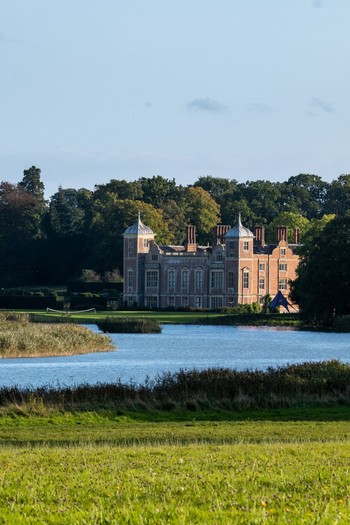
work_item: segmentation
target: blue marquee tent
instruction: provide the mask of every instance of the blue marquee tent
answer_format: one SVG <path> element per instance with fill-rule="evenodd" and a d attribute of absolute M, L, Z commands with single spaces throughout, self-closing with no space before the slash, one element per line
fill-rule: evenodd
<path fill-rule="evenodd" d="M 284 306 L 289 313 L 289 308 L 290 304 L 284 296 L 280 290 L 279 290 L 277 294 L 274 298 L 270 303 L 268 307 L 269 307 L 270 312 L 272 312 L 279 306 Z"/>

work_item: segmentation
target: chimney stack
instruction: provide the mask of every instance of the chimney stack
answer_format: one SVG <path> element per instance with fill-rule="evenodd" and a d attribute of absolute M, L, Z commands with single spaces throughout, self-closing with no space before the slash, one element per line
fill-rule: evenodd
<path fill-rule="evenodd" d="M 297 227 L 295 227 L 293 233 L 293 243 L 296 244 L 300 244 L 300 229 Z"/>
<path fill-rule="evenodd" d="M 196 226 L 192 225 L 188 225 L 187 227 L 186 234 L 186 240 L 185 244 L 187 253 L 188 252 L 196 252 L 197 248 L 196 239 Z"/>
<path fill-rule="evenodd" d="M 230 230 L 230 226 L 228 225 L 216 225 L 212 230 L 212 243 L 214 247 L 218 244 L 224 244 L 224 237 L 226 233 Z"/>
<path fill-rule="evenodd" d="M 279 243 L 281 241 L 288 241 L 288 234 L 287 227 L 283 226 L 278 226 L 277 229 L 277 243 Z"/>
<path fill-rule="evenodd" d="M 258 246 L 264 247 L 265 245 L 265 228 L 262 224 L 261 226 L 256 226 L 254 231 L 255 239 L 255 244 Z"/>

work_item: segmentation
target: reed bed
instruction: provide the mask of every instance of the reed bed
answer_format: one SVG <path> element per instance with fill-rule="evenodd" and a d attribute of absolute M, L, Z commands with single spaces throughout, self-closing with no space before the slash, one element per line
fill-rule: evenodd
<path fill-rule="evenodd" d="M 112 350 L 114 348 L 109 337 L 104 335 L 94 333 L 85 327 L 73 324 L 43 324 L 30 322 L 30 318 L 25 314 L 0 314 L 0 357 L 5 358 L 51 356 L 58 355 L 62 356 L 67 355 L 83 353 Z"/>
<path fill-rule="evenodd" d="M 257 370 L 240 371 L 220 368 L 200 371 L 195 370 L 187 371 L 182 370 L 173 374 L 167 373 L 157 377 L 153 382 L 149 380 L 142 384 L 124 384 L 119 381 L 111 384 L 81 385 L 57 388 L 47 386 L 34 389 L 22 389 L 15 387 L 4 387 L 0 389 L 0 407 L 17 406 L 30 406 L 30 410 L 34 412 L 44 406 L 57 408 L 61 410 L 95 410 L 108 409 L 124 411 L 152 412 L 157 411 L 171 412 L 185 410 L 195 412 L 214 410 L 224 410 L 233 411 L 305 407 L 350 406 L 350 365 L 335 361 L 314 362 L 269 369 L 265 371 Z"/>

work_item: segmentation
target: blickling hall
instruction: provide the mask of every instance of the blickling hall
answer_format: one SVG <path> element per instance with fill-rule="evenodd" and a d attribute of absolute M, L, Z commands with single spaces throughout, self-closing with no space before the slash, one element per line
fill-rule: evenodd
<path fill-rule="evenodd" d="M 288 244 L 288 232 L 286 227 L 277 227 L 275 244 L 266 244 L 264 226 L 255 227 L 254 234 L 242 224 L 240 215 L 236 225 L 232 228 L 227 225 L 217 225 L 213 230 L 212 246 L 201 246 L 196 243 L 196 226 L 188 226 L 185 245 L 158 245 L 155 241 L 155 234 L 149 227 L 143 224 L 139 215 L 137 222 L 124 231 L 124 278 L 123 301 L 128 306 L 137 306 L 153 308 L 186 307 L 215 309 L 227 306 L 234 306 L 256 302 L 262 303 L 265 295 L 270 294 L 273 298 L 279 290 L 287 297 L 289 292 L 289 280 L 294 279 L 299 260 L 297 249 L 300 245 L 300 236 L 298 227 L 293 232 L 293 242 Z"/>

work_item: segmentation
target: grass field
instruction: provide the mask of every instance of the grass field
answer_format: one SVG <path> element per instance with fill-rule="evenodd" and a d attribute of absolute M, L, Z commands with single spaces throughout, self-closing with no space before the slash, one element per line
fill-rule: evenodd
<path fill-rule="evenodd" d="M 0 523 L 13 524 L 205 524 L 300 524 L 320 524 L 350 523 L 350 483 L 349 479 L 350 435 L 350 421 L 271 421 L 269 413 L 261 420 L 202 422 L 193 421 L 156 423 L 134 421 L 129 416 L 89 413 L 73 414 L 54 413 L 44 416 L 3 416 L 0 420 Z"/>
<path fill-rule="evenodd" d="M 208 313 L 194 312 L 180 312 L 146 311 L 100 311 L 95 313 L 77 313 L 71 312 L 69 318 L 75 322 L 84 323 L 94 323 L 98 320 L 110 317 L 115 318 L 140 318 L 157 320 L 161 323 L 186 324 L 198 323 L 202 317 L 203 319 L 221 317 L 225 314 L 209 312 Z M 50 314 L 44 313 L 45 316 L 62 317 L 62 314 Z"/>

